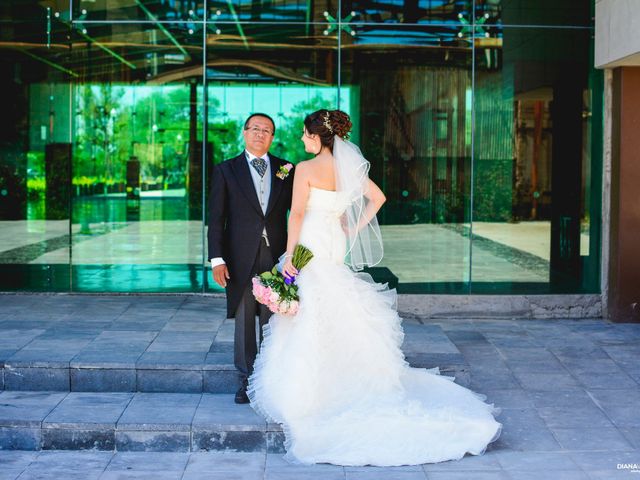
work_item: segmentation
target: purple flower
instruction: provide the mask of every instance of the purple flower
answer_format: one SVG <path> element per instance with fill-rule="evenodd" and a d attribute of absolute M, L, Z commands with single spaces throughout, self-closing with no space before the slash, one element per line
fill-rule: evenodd
<path fill-rule="evenodd" d="M 291 278 L 289 275 L 285 274 L 285 283 L 286 285 L 290 285 L 295 282 L 295 276 L 291 276 Z"/>

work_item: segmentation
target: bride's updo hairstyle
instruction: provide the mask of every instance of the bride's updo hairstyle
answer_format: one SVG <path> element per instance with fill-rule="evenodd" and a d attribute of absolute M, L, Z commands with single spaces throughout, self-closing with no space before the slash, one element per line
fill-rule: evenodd
<path fill-rule="evenodd" d="M 347 139 L 352 126 L 349 115 L 340 110 L 331 110 L 321 109 L 306 116 L 304 123 L 307 131 L 311 134 L 317 134 L 321 141 L 321 145 L 328 148 L 333 151 L 334 138 L 335 134 L 344 139 Z"/>

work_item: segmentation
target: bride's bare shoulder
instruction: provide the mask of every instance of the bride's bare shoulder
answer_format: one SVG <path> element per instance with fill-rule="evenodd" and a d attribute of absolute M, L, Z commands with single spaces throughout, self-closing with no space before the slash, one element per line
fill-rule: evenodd
<path fill-rule="evenodd" d="M 309 164 L 314 160 L 303 160 L 305 161 L 301 161 L 296 164 L 296 174 L 305 173 L 303 172 L 307 172 L 313 167 Z"/>
<path fill-rule="evenodd" d="M 298 170 L 296 177 L 300 176 L 301 181 L 305 181 L 310 186 L 327 190 L 335 190 L 335 183 L 333 161 L 333 157 L 329 155 L 325 156 L 317 156 L 312 159 L 302 162 L 300 162 L 299 166 L 303 166 L 303 170 Z"/>
<path fill-rule="evenodd" d="M 309 173 L 317 170 L 320 166 L 317 157 L 312 159 L 302 161 L 297 164 L 298 173 L 305 172 Z"/>
<path fill-rule="evenodd" d="M 307 180 L 308 182 L 309 177 L 313 176 L 314 169 L 310 162 L 314 160 L 306 160 L 299 162 L 296 166 L 296 177 L 295 175 L 296 180 L 301 181 Z"/>

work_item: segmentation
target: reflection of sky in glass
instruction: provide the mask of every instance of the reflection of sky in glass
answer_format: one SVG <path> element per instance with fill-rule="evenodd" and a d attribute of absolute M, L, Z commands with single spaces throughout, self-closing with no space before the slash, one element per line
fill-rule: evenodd
<path fill-rule="evenodd" d="M 389 44 L 423 46 L 445 46 L 453 44 L 458 45 L 462 37 L 469 45 L 471 41 L 471 29 L 459 25 L 454 22 L 448 22 L 428 30 L 423 27 L 396 27 L 385 25 L 376 26 L 372 25 L 362 26 L 354 25 L 356 34 L 350 42 L 359 45 Z M 484 37 L 487 31 L 492 38 L 502 38 L 503 34 L 502 29 L 490 26 L 485 28 L 476 27 L 476 37 Z"/>
<path fill-rule="evenodd" d="M 410 30 L 412 31 L 402 30 L 396 30 L 387 28 L 381 29 L 374 28 L 365 30 L 358 30 L 357 34 L 354 38 L 353 43 L 358 44 L 388 44 L 411 45 L 432 45 L 436 46 L 446 42 L 457 40 L 457 30 L 453 29 L 436 32 L 432 31 Z"/>
<path fill-rule="evenodd" d="M 176 0 L 159 0 L 155 2 L 144 0 L 143 4 L 153 12 L 160 14 L 162 18 L 179 20 L 184 18 L 185 14 L 189 15 L 189 11 L 193 12 L 192 18 L 202 18 L 203 10 L 200 6 L 185 4 Z M 245 13 L 253 8 L 254 0 L 232 0 L 230 1 L 209 1 L 207 7 L 211 19 L 219 18 L 229 13 L 230 4 L 237 13 L 240 19 L 244 17 L 251 17 L 251 13 Z M 272 16 L 276 17 L 278 12 L 287 12 L 287 17 L 291 17 L 291 12 L 304 15 L 307 9 L 312 7 L 307 0 L 274 0 L 268 3 L 268 8 L 263 3 L 260 8 L 261 13 L 265 11 L 272 12 Z M 453 3 L 460 8 L 467 6 L 472 0 L 423 0 L 419 0 L 417 6 L 421 9 L 438 9 L 449 6 Z M 407 0 L 387 0 L 379 6 L 386 7 L 402 8 Z M 367 1 L 356 2 L 352 3 L 356 9 L 364 4 L 368 6 L 375 6 L 377 2 Z M 267 15 L 262 14 L 260 18 L 265 19 Z M 219 10 L 222 15 L 215 15 Z"/>
<path fill-rule="evenodd" d="M 307 21 L 307 10 L 311 7 L 307 1 L 297 1 L 289 0 L 273 1 L 267 4 L 261 4 L 257 12 L 251 0 L 236 0 L 231 2 L 233 8 L 233 12 L 227 2 L 217 2 L 209 3 L 209 21 L 227 22 L 236 20 L 245 21 L 272 21 L 276 20 Z M 356 14 L 352 21 L 356 23 L 364 21 L 368 18 L 379 16 L 386 22 L 397 23 L 403 23 L 402 18 L 397 15 L 405 10 L 406 0 L 387 0 L 383 2 L 355 0 L 351 6 L 352 10 Z M 456 21 L 456 13 L 467 11 L 472 0 L 419 0 L 416 7 L 421 11 L 425 18 L 420 22 L 435 23 L 441 23 L 449 20 Z M 315 5 L 316 11 L 322 12 L 322 5 Z M 335 7 L 327 10 L 336 17 Z"/>

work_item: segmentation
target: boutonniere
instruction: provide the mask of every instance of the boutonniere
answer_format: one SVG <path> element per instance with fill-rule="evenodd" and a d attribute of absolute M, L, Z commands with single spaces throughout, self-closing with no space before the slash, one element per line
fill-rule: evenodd
<path fill-rule="evenodd" d="M 276 174 L 278 178 L 279 178 L 283 180 L 289 175 L 290 171 L 293 167 L 292 163 L 287 163 L 286 165 L 280 166 Z"/>

